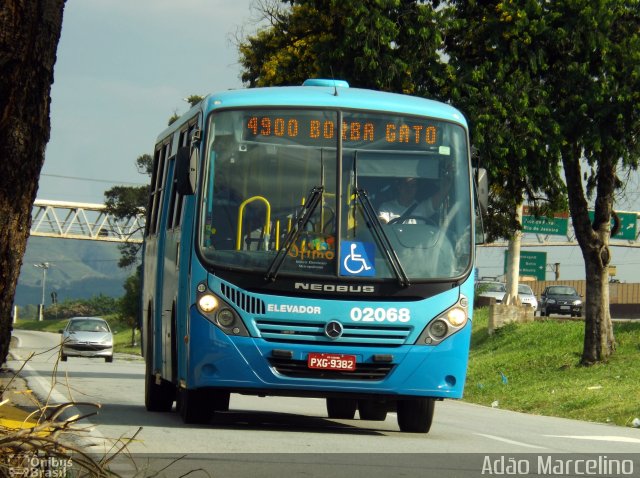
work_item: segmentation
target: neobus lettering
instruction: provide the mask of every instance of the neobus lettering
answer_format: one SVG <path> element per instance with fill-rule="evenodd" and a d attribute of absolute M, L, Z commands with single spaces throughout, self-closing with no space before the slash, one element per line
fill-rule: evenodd
<path fill-rule="evenodd" d="M 295 282 L 294 289 L 328 292 L 351 293 L 371 293 L 375 292 L 375 286 L 345 285 L 310 283 Z"/>

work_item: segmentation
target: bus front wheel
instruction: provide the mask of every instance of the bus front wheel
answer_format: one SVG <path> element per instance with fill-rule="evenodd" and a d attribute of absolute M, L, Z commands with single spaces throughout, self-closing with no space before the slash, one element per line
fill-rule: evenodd
<path fill-rule="evenodd" d="M 354 419 L 357 407 L 357 400 L 353 399 L 336 398 L 330 397 L 326 399 L 326 405 L 329 418 L 338 419 Z"/>
<path fill-rule="evenodd" d="M 206 424 L 212 420 L 214 409 L 208 401 L 208 395 L 206 390 L 192 390 L 181 388 L 178 393 L 177 406 L 180 415 L 184 423 L 189 424 Z"/>
<path fill-rule="evenodd" d="M 397 403 L 397 419 L 399 427 L 402 432 L 421 433 L 428 433 L 431 427 L 433 419 L 435 404 L 435 399 L 431 398 L 417 398 L 408 400 L 399 400 Z"/>

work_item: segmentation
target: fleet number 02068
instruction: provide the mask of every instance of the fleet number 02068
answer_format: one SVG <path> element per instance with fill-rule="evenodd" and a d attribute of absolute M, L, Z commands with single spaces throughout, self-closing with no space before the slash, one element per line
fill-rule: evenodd
<path fill-rule="evenodd" d="M 360 308 L 356 307 L 351 309 L 350 314 L 351 320 L 355 322 L 410 322 L 410 309 L 406 308 L 374 308 L 370 307 Z"/>

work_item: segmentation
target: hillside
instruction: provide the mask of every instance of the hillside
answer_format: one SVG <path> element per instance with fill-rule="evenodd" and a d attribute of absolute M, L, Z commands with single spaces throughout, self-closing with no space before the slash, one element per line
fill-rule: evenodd
<path fill-rule="evenodd" d="M 51 292 L 56 291 L 59 302 L 69 299 L 88 298 L 101 294 L 117 298 L 124 294 L 123 284 L 125 280 L 134 271 L 121 269 L 117 266 L 120 255 L 117 244 L 94 241 L 60 239 L 40 237 L 31 237 L 28 242 L 27 249 L 24 257 L 16 293 L 15 304 L 21 306 L 40 303 L 42 296 L 42 282 L 43 274 L 42 269 L 33 266 L 47 261 L 51 267 L 47 270 L 45 288 L 45 305 L 51 304 Z"/>

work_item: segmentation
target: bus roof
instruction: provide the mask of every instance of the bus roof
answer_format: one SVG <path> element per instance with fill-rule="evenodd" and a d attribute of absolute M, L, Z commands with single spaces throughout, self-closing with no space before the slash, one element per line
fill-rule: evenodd
<path fill-rule="evenodd" d="M 304 86 L 287 86 L 283 87 L 275 87 L 229 90 L 209 95 L 205 100 L 205 111 L 219 108 L 250 107 L 273 107 L 296 106 L 360 109 L 385 112 L 395 112 L 435 117 L 461 124 L 466 125 L 466 121 L 461 112 L 449 105 L 440 102 L 412 96 L 364 89 L 344 87 Z"/>
<path fill-rule="evenodd" d="M 228 90 L 210 94 L 191 110 L 204 110 L 205 114 L 215 109 L 249 107 L 283 108 L 295 107 L 344 108 L 427 116 L 457 123 L 467 127 L 467 123 L 461 112 L 455 108 L 444 103 L 414 96 L 341 86 L 348 83 L 336 81 L 336 86 L 285 86 Z M 161 137 L 169 131 L 178 127 L 196 112 L 190 110 L 162 133 Z"/>

